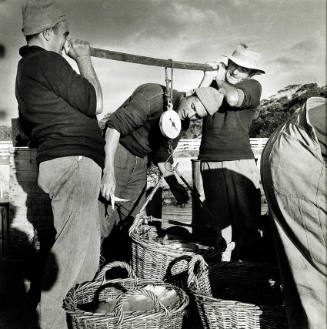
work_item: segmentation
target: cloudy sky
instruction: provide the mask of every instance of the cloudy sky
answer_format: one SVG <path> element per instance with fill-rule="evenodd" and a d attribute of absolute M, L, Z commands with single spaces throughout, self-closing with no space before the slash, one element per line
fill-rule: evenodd
<path fill-rule="evenodd" d="M 129 53 L 180 61 L 189 61 L 202 63 L 220 60 L 224 54 L 231 54 L 236 45 L 242 42 L 262 53 L 267 74 L 257 77 L 263 86 L 263 97 L 267 98 L 288 84 L 316 82 L 320 85 L 326 84 L 326 0 L 91 0 L 57 0 L 67 15 L 69 21 L 71 37 L 88 40 L 91 46 Z M 21 32 L 21 0 L 0 0 L 0 44 L 4 45 L 6 50 L 4 58 L 0 58 L 0 110 L 6 110 L 8 114 L 6 121 L 17 116 L 17 107 L 14 92 L 14 83 L 17 63 L 19 59 L 18 50 L 25 42 Z M 160 68 L 94 58 L 93 62 L 103 88 L 104 96 L 104 112 L 114 111 L 140 83 L 151 82 L 164 83 L 164 69 Z M 187 90 L 197 86 L 202 77 L 202 72 L 196 71 L 176 70 L 174 74 L 174 88 L 181 90 Z"/>

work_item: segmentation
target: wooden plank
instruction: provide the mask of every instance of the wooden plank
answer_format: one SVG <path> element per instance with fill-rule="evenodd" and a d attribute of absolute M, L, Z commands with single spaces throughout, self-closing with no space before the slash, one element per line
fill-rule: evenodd
<path fill-rule="evenodd" d="M 39 217 L 46 216 L 44 217 L 52 216 L 52 209 L 49 201 L 49 203 L 47 204 L 40 204 L 38 205 L 31 203 L 28 205 L 21 205 L 17 204 L 13 205 L 16 206 L 15 212 L 15 216 L 18 217 L 19 216 L 24 217 L 25 217 L 25 219 L 28 212 L 28 216 Z M 42 214 L 42 216 L 39 215 Z"/>
<path fill-rule="evenodd" d="M 47 231 L 50 224 L 53 220 L 51 206 L 49 197 L 38 187 L 37 182 L 38 169 L 36 163 L 36 150 L 25 147 L 10 148 L 10 157 L 9 166 L 10 170 L 9 187 L 9 217 L 8 236 L 6 240 L 8 255 L 15 257 L 19 257 L 32 247 L 35 248 L 31 244 L 34 237 L 35 229 Z"/>
<path fill-rule="evenodd" d="M 47 204 L 45 203 L 49 203 L 49 197 L 47 194 L 43 193 L 38 194 L 34 194 L 20 193 L 22 194 L 17 194 L 17 197 L 15 198 L 11 198 L 11 203 L 16 204 L 24 204 L 24 206 L 34 205 L 41 206 Z"/>
<path fill-rule="evenodd" d="M 36 185 L 37 179 L 37 175 L 38 175 L 37 171 L 28 170 L 24 171 L 20 170 L 17 171 L 12 169 L 11 172 L 12 182 L 18 183 L 19 184 L 23 182 L 34 182 Z"/>
<path fill-rule="evenodd" d="M 38 186 L 36 182 L 19 182 L 19 184 L 16 180 L 12 179 L 10 183 L 9 189 L 9 193 L 11 198 L 12 199 L 16 197 L 20 194 L 26 192 L 24 193 L 35 194 L 44 194 L 44 193 Z M 11 195 L 11 194 L 13 194 L 12 198 Z"/>
<path fill-rule="evenodd" d="M 7 154 L 0 154 L 0 165 L 9 165 L 9 153 Z"/>
<path fill-rule="evenodd" d="M 11 161 L 14 163 L 15 160 L 23 159 L 27 159 L 30 161 L 35 161 L 36 153 L 37 153 L 36 149 L 34 149 L 26 147 L 16 147 L 10 149 Z"/>
<path fill-rule="evenodd" d="M 0 164 L 0 202 L 3 203 L 8 202 L 9 198 L 9 175 L 10 177 L 9 170 L 9 166 L 7 165 Z"/>
<path fill-rule="evenodd" d="M 20 158 L 16 158 L 14 161 L 14 164 L 12 164 L 12 167 L 14 167 L 16 171 L 26 171 L 30 170 L 34 171 L 38 169 L 38 167 L 36 163 L 36 159 L 29 159 L 23 158 L 25 159 Z"/>
<path fill-rule="evenodd" d="M 153 66 L 168 67 L 173 67 L 175 69 L 199 70 L 204 71 L 213 71 L 214 69 L 210 65 L 190 62 L 184 62 L 162 59 L 150 57 L 131 54 L 113 51 L 108 50 L 104 49 L 94 48 L 91 47 L 91 56 L 100 58 L 126 62 L 147 65 Z"/>
<path fill-rule="evenodd" d="M 8 204 L 1 204 L 0 207 L 0 259 L 4 257 L 6 253 L 7 248 L 8 236 L 8 213 L 9 215 L 8 208 Z"/>

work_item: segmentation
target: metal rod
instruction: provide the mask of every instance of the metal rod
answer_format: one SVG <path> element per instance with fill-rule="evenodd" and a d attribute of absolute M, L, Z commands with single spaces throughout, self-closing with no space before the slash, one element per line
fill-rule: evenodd
<path fill-rule="evenodd" d="M 168 67 L 172 67 L 172 60 L 161 59 L 125 53 L 96 48 L 91 48 L 91 56 L 99 58 L 108 59 L 119 61 L 134 63 L 153 66 Z M 198 63 L 187 62 L 173 61 L 173 68 L 176 69 L 199 70 L 202 71 L 211 71 L 216 70 L 209 65 Z"/>

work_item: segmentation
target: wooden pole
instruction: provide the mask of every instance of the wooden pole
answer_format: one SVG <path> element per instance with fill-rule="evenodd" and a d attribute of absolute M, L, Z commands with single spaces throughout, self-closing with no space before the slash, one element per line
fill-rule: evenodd
<path fill-rule="evenodd" d="M 209 65 L 197 63 L 187 62 L 172 61 L 171 59 L 165 60 L 167 59 L 161 59 L 131 54 L 113 51 L 108 50 L 104 49 L 94 48 L 91 47 L 91 56 L 100 58 L 120 61 L 140 64 L 147 65 L 165 67 L 172 67 L 172 63 L 174 69 L 200 70 L 203 71 L 211 71 L 216 70 Z"/>

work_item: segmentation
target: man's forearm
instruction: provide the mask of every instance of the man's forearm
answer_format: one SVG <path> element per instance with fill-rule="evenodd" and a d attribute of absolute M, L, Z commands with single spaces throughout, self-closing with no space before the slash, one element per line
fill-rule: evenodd
<path fill-rule="evenodd" d="M 113 170 L 114 168 L 114 161 L 117 148 L 118 144 L 119 144 L 120 134 L 117 130 L 112 128 L 108 128 L 106 131 L 105 136 L 105 166 L 104 171 L 107 170 Z"/>
<path fill-rule="evenodd" d="M 213 80 L 214 80 L 214 76 L 211 74 L 206 74 L 206 72 L 203 76 L 203 77 L 198 87 L 198 88 L 203 87 L 209 87 Z"/>
<path fill-rule="evenodd" d="M 157 165 L 161 173 L 164 177 L 166 177 L 173 174 L 173 170 L 172 165 L 171 163 L 167 161 L 168 162 L 158 162 Z"/>
<path fill-rule="evenodd" d="M 81 75 L 84 77 L 92 84 L 95 89 L 97 102 L 96 110 L 96 114 L 98 114 L 102 113 L 103 107 L 103 99 L 101 86 L 91 61 L 91 57 L 89 56 L 83 56 L 77 58 L 76 61 Z"/>
<path fill-rule="evenodd" d="M 227 82 L 223 80 L 216 80 L 220 91 L 223 93 L 226 100 L 229 105 L 233 107 L 239 107 L 242 105 L 244 98 L 244 94 L 242 90 L 235 87 Z"/>

